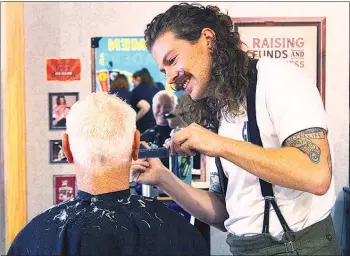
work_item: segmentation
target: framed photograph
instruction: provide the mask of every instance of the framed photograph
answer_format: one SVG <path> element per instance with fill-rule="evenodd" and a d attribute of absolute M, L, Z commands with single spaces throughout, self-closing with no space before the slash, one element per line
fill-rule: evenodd
<path fill-rule="evenodd" d="M 50 151 L 50 163 L 53 164 L 69 163 L 65 154 L 64 153 L 62 146 L 62 140 L 51 140 L 49 141 Z"/>
<path fill-rule="evenodd" d="M 70 199 L 76 196 L 77 192 L 76 185 L 76 179 L 75 175 L 54 175 L 53 177 L 54 191 L 53 190 L 54 198 L 54 204 L 58 204 L 65 201 Z"/>
<path fill-rule="evenodd" d="M 70 110 L 73 104 L 79 100 L 79 93 L 77 92 L 69 92 L 65 93 L 49 93 L 49 100 L 49 130 L 65 130 L 66 128 L 66 117 Z"/>
<path fill-rule="evenodd" d="M 305 17 L 291 18 L 293 17 L 273 18 L 267 17 L 265 18 L 231 18 L 235 29 L 240 35 L 246 49 L 254 58 L 258 59 L 265 56 L 273 58 L 280 59 L 293 63 L 298 67 L 304 70 L 315 82 L 320 93 L 325 107 L 325 75 L 326 35 L 326 17 Z"/>

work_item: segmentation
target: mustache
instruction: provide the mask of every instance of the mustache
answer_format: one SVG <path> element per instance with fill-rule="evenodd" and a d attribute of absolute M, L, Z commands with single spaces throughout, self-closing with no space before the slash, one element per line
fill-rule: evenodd
<path fill-rule="evenodd" d="M 187 72 L 182 69 L 180 71 L 179 69 L 178 75 L 176 79 L 174 84 L 176 92 L 177 91 L 183 90 L 183 85 L 186 80 L 192 76 L 191 74 Z"/>

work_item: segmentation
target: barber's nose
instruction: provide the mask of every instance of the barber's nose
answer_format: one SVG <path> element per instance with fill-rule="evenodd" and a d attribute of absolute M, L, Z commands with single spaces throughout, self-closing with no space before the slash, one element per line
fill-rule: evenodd
<path fill-rule="evenodd" d="M 167 83 L 172 84 L 174 84 L 175 83 L 176 79 L 178 76 L 178 72 L 169 70 L 166 73 Z"/>

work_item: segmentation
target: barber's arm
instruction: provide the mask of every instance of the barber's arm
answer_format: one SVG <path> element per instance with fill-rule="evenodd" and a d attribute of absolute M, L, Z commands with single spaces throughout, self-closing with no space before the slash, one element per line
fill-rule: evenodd
<path fill-rule="evenodd" d="M 318 195 L 322 195 L 327 191 L 331 181 L 331 160 L 327 137 L 325 130 L 318 128 L 312 128 L 301 131 L 291 136 L 284 141 L 282 148 L 272 149 L 263 148 L 244 141 L 239 141 L 218 135 L 196 124 L 192 124 L 173 135 L 173 147 L 175 151 L 182 155 L 193 155 L 195 150 L 212 157 L 218 156 L 226 159 L 254 175 L 267 181 L 273 184 L 293 189 L 309 192 Z"/>
<path fill-rule="evenodd" d="M 154 185 L 163 191 L 168 195 L 184 209 L 196 218 L 223 231 L 226 231 L 223 223 L 229 217 L 226 209 L 224 197 L 222 194 L 201 190 L 193 187 L 185 183 L 174 175 L 174 174 L 163 165 L 159 159 L 154 158 L 152 159 L 138 159 L 137 161 L 133 161 L 131 169 L 133 178 L 135 181 L 145 184 Z"/>
<path fill-rule="evenodd" d="M 331 182 L 332 160 L 327 136 L 328 132 L 324 107 L 318 90 L 314 81 L 294 65 L 283 62 L 267 61 L 268 65 L 262 66 L 258 72 L 258 80 L 256 96 L 256 112 L 258 125 L 266 125 L 271 128 L 259 127 L 263 140 L 264 133 L 275 133 L 275 137 L 279 142 L 278 148 L 263 148 L 244 141 L 237 140 L 217 135 L 196 124 L 191 125 L 176 133 L 173 137 L 176 151 L 191 154 L 196 150 L 206 155 L 222 157 L 239 166 L 250 173 L 275 185 L 321 195 L 327 192 Z"/>

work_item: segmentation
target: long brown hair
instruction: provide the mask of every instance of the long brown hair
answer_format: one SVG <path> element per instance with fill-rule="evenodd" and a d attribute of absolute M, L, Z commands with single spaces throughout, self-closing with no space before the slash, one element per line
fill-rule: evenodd
<path fill-rule="evenodd" d="M 158 87 L 157 86 L 149 72 L 148 69 L 144 68 L 140 70 L 135 72 L 133 75 L 133 78 L 139 77 L 140 78 L 142 83 L 148 84 L 154 87 Z"/>
<path fill-rule="evenodd" d="M 230 17 L 220 11 L 219 7 L 211 6 L 205 7 L 199 4 L 195 4 L 181 3 L 181 4 L 172 6 L 164 13 L 160 14 L 153 19 L 151 23 L 146 26 L 145 34 L 146 46 L 150 52 L 157 38 L 166 32 L 172 31 L 177 39 L 186 40 L 193 44 L 198 41 L 204 28 L 211 28 L 215 33 L 215 37 L 213 41 L 212 58 L 210 80 L 208 83 L 208 97 L 195 101 L 193 101 L 188 94 L 183 95 L 183 103 L 187 110 L 183 112 L 183 119 L 188 123 L 195 122 L 210 128 L 217 129 L 222 115 L 233 117 L 244 113 L 245 101 L 248 88 L 248 82 L 247 77 L 249 57 L 246 52 L 241 49 L 242 43 L 238 32 L 233 32 L 233 25 Z"/>

